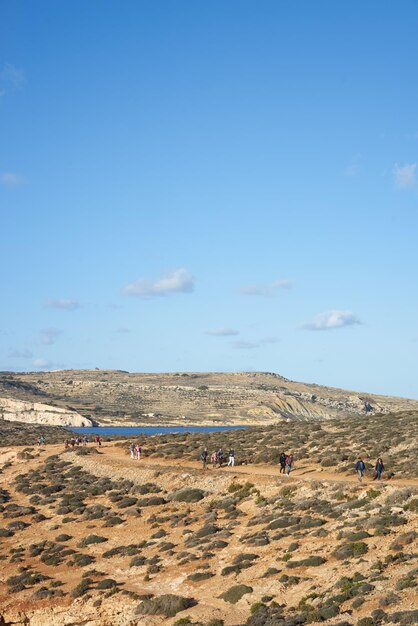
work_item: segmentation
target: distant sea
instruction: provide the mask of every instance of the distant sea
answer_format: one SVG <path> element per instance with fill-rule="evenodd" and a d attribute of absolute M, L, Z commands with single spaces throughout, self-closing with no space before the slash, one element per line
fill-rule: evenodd
<path fill-rule="evenodd" d="M 93 427 L 69 428 L 69 430 L 82 434 L 88 434 L 105 436 L 118 435 L 125 436 L 148 435 L 175 434 L 202 432 L 218 432 L 245 429 L 248 427 L 244 426 L 187 426 L 183 427 L 179 426 L 166 427 L 162 426 L 148 427 L 116 427 Z"/>

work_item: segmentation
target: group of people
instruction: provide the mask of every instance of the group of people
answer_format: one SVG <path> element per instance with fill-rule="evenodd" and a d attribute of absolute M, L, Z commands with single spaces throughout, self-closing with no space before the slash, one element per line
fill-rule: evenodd
<path fill-rule="evenodd" d="M 69 447 L 73 448 L 77 446 L 78 448 L 80 445 L 86 447 L 89 442 L 87 436 L 79 436 L 77 437 L 72 437 L 68 439 L 65 439 L 64 446 L 65 444 L 65 448 L 69 448 Z"/>
<path fill-rule="evenodd" d="M 78 437 L 73 437 L 65 439 L 64 444 L 65 448 L 73 448 L 81 446 L 86 447 L 90 442 L 88 436 L 76 436 Z M 102 445 L 101 439 L 100 435 L 95 435 L 94 440 L 95 445 L 98 447 Z"/>
<path fill-rule="evenodd" d="M 38 447 L 40 447 L 46 444 L 46 440 L 44 435 L 40 435 L 42 436 L 38 437 L 37 444 L 38 442 Z"/>
<path fill-rule="evenodd" d="M 359 455 L 355 468 L 357 472 L 359 482 L 362 482 L 363 477 L 366 467 L 365 463 Z M 384 465 L 381 457 L 379 457 L 376 462 L 375 466 L 375 470 L 376 474 L 374 479 L 381 480 L 381 476 L 384 469 Z"/>
<path fill-rule="evenodd" d="M 294 459 L 292 454 L 287 454 L 284 452 L 282 452 L 279 457 L 280 470 L 280 474 L 282 473 L 288 476 L 289 476 L 292 469 L 293 469 L 294 463 Z"/>
<path fill-rule="evenodd" d="M 139 444 L 137 444 L 131 443 L 129 447 L 131 459 L 137 460 L 139 461 L 141 457 L 141 448 Z"/>
<path fill-rule="evenodd" d="M 210 457 L 210 461 L 214 470 L 217 467 L 221 468 L 226 461 L 226 455 L 221 447 L 218 450 L 213 452 Z M 203 469 L 206 470 L 208 462 L 209 454 L 207 448 L 205 447 L 200 456 L 200 459 L 202 463 Z M 228 459 L 227 466 L 234 467 L 235 463 L 235 450 L 231 447 L 227 455 Z"/>

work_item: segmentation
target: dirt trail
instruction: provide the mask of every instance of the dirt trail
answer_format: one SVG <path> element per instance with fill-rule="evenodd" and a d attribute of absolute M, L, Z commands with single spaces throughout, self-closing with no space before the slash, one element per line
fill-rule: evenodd
<path fill-rule="evenodd" d="M 132 471 L 136 468 L 139 472 L 143 469 L 163 470 L 177 472 L 184 470 L 192 470 L 201 477 L 213 477 L 237 475 L 241 475 L 252 482 L 271 482 L 272 478 L 284 483 L 296 481 L 300 482 L 323 481 L 341 483 L 360 484 L 354 471 L 350 476 L 324 471 L 317 465 L 311 465 L 304 463 L 297 465 L 289 477 L 279 473 L 279 467 L 265 464 L 249 465 L 238 465 L 232 468 L 225 466 L 214 470 L 209 463 L 207 471 L 202 470 L 201 462 L 186 460 L 168 460 L 162 457 L 143 458 L 139 461 L 132 460 L 125 449 L 113 444 L 105 444 L 100 449 L 100 456 L 88 457 L 96 463 L 100 464 L 104 470 L 109 467 L 109 476 L 112 468 L 119 470 L 127 468 Z M 363 486 L 368 485 L 389 484 L 394 487 L 405 486 L 413 486 L 418 487 L 418 479 L 401 479 L 393 478 L 387 481 L 383 480 L 379 483 L 365 473 L 362 484 Z M 47 446 L 46 452 L 57 453 L 62 451 L 62 446 L 56 445 Z"/>

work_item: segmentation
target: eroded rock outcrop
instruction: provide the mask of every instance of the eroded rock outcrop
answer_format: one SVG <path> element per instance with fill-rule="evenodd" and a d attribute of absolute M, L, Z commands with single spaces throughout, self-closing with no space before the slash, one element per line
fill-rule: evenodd
<path fill-rule="evenodd" d="M 7 421 L 16 421 L 30 423 L 62 426 L 85 427 L 93 426 L 94 424 L 91 420 L 74 411 L 41 403 L 18 400 L 14 400 L 5 398 L 0 398 L 0 417 Z"/>

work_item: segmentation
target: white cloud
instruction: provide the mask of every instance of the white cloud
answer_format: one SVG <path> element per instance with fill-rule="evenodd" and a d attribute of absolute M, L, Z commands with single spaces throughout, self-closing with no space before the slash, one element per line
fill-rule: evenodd
<path fill-rule="evenodd" d="M 362 323 L 357 316 L 350 311 L 332 310 L 319 315 L 311 321 L 303 324 L 302 328 L 309 330 L 327 330 L 345 327 L 347 326 L 358 325 Z"/>
<path fill-rule="evenodd" d="M 53 308 L 65 310 L 77 310 L 80 306 L 79 301 L 74 299 L 62 299 L 64 298 L 59 299 L 49 298 L 46 302 L 46 306 L 49 308 Z"/>
<path fill-rule="evenodd" d="M 229 336 L 235 336 L 239 335 L 239 331 L 238 330 L 226 327 L 223 327 L 219 328 L 213 329 L 206 331 L 206 335 L 222 337 Z"/>
<path fill-rule="evenodd" d="M 4 172 L 0 174 L 0 183 L 5 186 L 12 187 L 16 187 L 24 185 L 26 181 L 24 177 L 19 174 L 10 172 Z"/>
<path fill-rule="evenodd" d="M 48 328 L 40 331 L 40 335 L 41 343 L 45 345 L 50 345 L 54 344 L 56 340 L 62 333 L 63 332 L 59 329 L 55 328 Z"/>
<path fill-rule="evenodd" d="M 129 328 L 125 327 L 120 327 L 116 329 L 113 332 L 117 334 L 128 334 L 132 331 Z"/>
<path fill-rule="evenodd" d="M 36 368 L 41 369 L 47 369 L 51 367 L 52 366 L 52 362 L 46 359 L 42 358 L 36 358 L 33 360 L 33 364 Z"/>
<path fill-rule="evenodd" d="M 235 341 L 231 344 L 234 349 L 243 350 L 249 350 L 254 349 L 259 347 L 261 345 L 257 342 L 245 341 Z"/>
<path fill-rule="evenodd" d="M 394 180 L 397 187 L 404 189 L 413 188 L 416 184 L 416 173 L 417 163 L 410 163 L 412 164 L 407 164 L 401 167 L 395 164 L 393 171 Z"/>
<path fill-rule="evenodd" d="M 26 359 L 30 359 L 33 357 L 33 353 L 29 350 L 14 350 L 8 354 L 8 357 L 11 358 Z"/>
<path fill-rule="evenodd" d="M 184 268 L 178 268 L 153 281 L 148 279 L 140 279 L 128 285 L 123 290 L 123 294 L 131 296 L 140 296 L 144 297 L 159 296 L 163 296 L 172 293 L 189 293 L 194 291 L 194 277 Z"/>
<path fill-rule="evenodd" d="M 244 286 L 239 289 L 239 292 L 244 295 L 258 296 L 265 297 L 269 297 L 273 296 L 277 294 L 279 290 L 288 289 L 293 288 L 293 281 L 286 279 L 279 279 L 267 284 L 256 284 Z"/>

